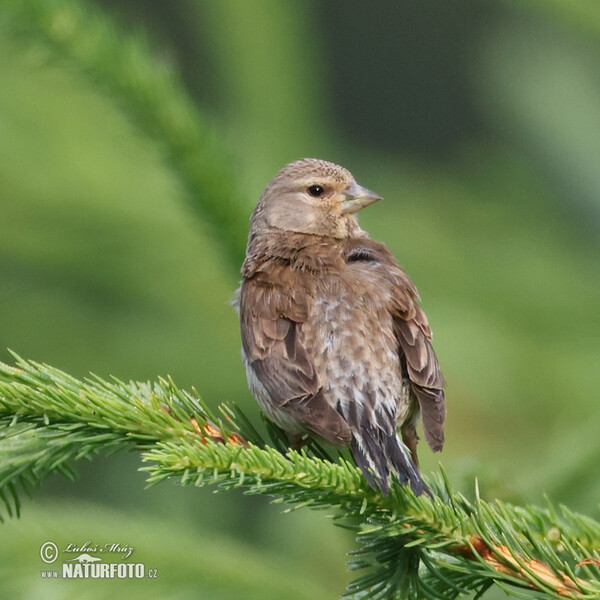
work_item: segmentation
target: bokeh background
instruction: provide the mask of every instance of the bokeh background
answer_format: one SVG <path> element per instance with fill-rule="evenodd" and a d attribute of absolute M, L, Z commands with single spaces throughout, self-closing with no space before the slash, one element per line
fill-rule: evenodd
<path fill-rule="evenodd" d="M 265 183 L 287 162 L 309 155 L 340 162 L 386 200 L 361 213 L 361 225 L 391 248 L 417 284 L 435 334 L 435 346 L 448 383 L 447 445 L 441 457 L 421 449 L 424 471 L 435 470 L 440 459 L 456 485 L 469 494 L 477 475 L 485 497 L 542 503 L 544 495 L 598 518 L 600 442 L 600 5 L 594 1 L 435 0 L 365 3 L 356 1 L 134 0 L 1 0 L 0 21 L 0 360 L 12 361 L 6 347 L 80 377 L 90 373 L 145 381 L 170 373 L 181 388 L 194 386 L 209 405 L 232 400 L 256 414 L 240 362 L 238 324 L 227 302 L 237 285 L 240 253 L 245 243 L 243 228 L 210 217 L 221 202 L 244 225 Z M 53 477 L 24 502 L 23 515 L 0 526 L 0 596 L 15 598 L 105 598 L 126 593 L 129 598 L 264 598 L 314 599 L 339 597 L 351 575 L 345 572 L 345 553 L 354 547 L 353 538 L 320 512 L 298 511 L 288 514 L 264 499 L 164 484 L 146 491 L 139 456 L 131 453 L 77 465 L 79 481 Z M 187 154 L 173 154 L 173 145 L 110 80 L 123 64 L 120 52 L 140 37 L 147 40 L 142 54 L 179 85 L 164 89 L 164 98 L 178 98 L 203 126 L 199 167 L 185 165 Z M 136 559 L 159 571 L 158 581 L 61 582 L 40 580 L 39 546 L 48 539 L 58 542 L 112 541 L 134 546 Z M 47 32 L 113 48 L 95 68 L 45 39 Z M 199 194 L 184 174 L 215 167 L 214 186 Z M 87 40 L 87 29 L 103 23 L 106 39 Z"/>

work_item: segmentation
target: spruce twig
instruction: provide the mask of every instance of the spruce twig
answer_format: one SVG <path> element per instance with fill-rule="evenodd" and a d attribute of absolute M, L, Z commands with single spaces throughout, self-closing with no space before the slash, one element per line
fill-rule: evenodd
<path fill-rule="evenodd" d="M 590 600 L 600 596 L 600 523 L 562 507 L 516 506 L 498 501 L 486 503 L 476 491 L 474 502 L 453 489 L 443 471 L 430 481 L 433 497 L 415 496 L 409 488 L 395 484 L 387 497 L 369 488 L 356 465 L 342 459 L 334 463 L 300 451 L 280 452 L 259 434 L 235 408 L 223 407 L 220 421 L 195 395 L 179 389 L 171 379 L 160 379 L 155 383 L 127 383 L 94 377 L 81 381 L 47 365 L 26 361 L 16 356 L 16 366 L 0 364 L 0 493 L 8 514 L 18 512 L 17 487 L 29 488 L 56 471 L 72 476 L 72 462 L 101 453 L 134 448 L 140 449 L 150 485 L 169 479 L 185 485 L 213 485 L 222 490 L 240 488 L 251 494 L 263 494 L 296 508 L 305 506 L 334 510 L 337 524 L 355 531 L 360 547 L 354 553 L 349 567 L 366 572 L 347 587 L 347 598 L 410 598 L 454 599 L 466 594 L 481 594 L 493 584 L 523 598 L 567 598 Z"/>

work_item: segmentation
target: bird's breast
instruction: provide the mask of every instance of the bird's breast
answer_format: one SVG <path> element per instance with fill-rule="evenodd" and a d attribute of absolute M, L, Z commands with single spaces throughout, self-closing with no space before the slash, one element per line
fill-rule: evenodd
<path fill-rule="evenodd" d="M 312 349 L 314 360 L 322 367 L 330 367 L 333 362 L 339 363 L 339 368 L 348 369 L 364 363 L 374 368 L 381 368 L 388 364 L 396 366 L 398 362 L 397 344 L 394 333 L 392 316 L 379 289 L 355 285 L 338 277 L 332 277 L 317 286 L 308 319 L 301 329 L 306 347 Z"/>
<path fill-rule="evenodd" d="M 395 414 L 397 409 L 402 412 L 401 401 L 408 397 L 402 375 L 398 346 L 393 327 L 393 320 L 388 301 L 389 294 L 381 282 L 360 280 L 354 277 L 344 277 L 342 273 L 320 278 L 316 285 L 309 317 L 300 330 L 303 345 L 310 351 L 315 368 L 329 402 L 344 414 L 354 411 L 371 410 L 388 410 Z"/>

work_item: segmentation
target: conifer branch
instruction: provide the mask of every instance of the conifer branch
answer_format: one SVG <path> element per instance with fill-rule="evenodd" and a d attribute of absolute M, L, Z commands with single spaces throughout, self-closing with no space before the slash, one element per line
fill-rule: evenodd
<path fill-rule="evenodd" d="M 69 64 L 109 93 L 141 131 L 160 144 L 171 167 L 185 186 L 188 200 L 206 223 L 214 228 L 215 235 L 236 271 L 243 258 L 244 243 L 247 233 L 247 214 L 238 201 L 244 196 L 235 189 L 236 179 L 231 157 L 221 142 L 215 127 L 205 118 L 189 96 L 176 70 L 157 54 L 148 38 L 139 30 L 134 34 L 117 25 L 108 15 L 100 12 L 90 3 L 73 0 L 4 0 L 0 9 L 0 17 L 10 21 L 10 31 L 38 50 L 38 57 Z"/>
<path fill-rule="evenodd" d="M 265 440 L 234 407 L 221 407 L 220 418 L 211 413 L 195 394 L 182 391 L 169 379 L 160 379 L 154 384 L 102 380 L 97 376 L 81 381 L 51 367 L 17 358 L 15 367 L 0 363 L 0 493 L 9 514 L 18 512 L 18 486 L 29 488 L 57 470 L 71 476 L 73 461 L 123 449 L 140 449 L 150 485 L 170 479 L 185 485 L 214 485 L 223 490 L 242 488 L 246 493 L 267 495 L 296 508 L 305 506 L 335 510 L 337 524 L 355 531 L 361 548 L 354 552 L 350 567 L 367 572 L 350 584 L 345 595 L 352 598 L 416 598 L 451 599 L 475 592 L 481 594 L 493 584 L 523 598 L 567 598 L 590 600 L 600 596 L 600 523 L 562 507 L 515 506 L 498 501 L 486 503 L 476 492 L 474 502 L 453 489 L 443 472 L 430 481 L 433 497 L 415 496 L 409 488 L 395 484 L 387 497 L 369 488 L 357 467 L 344 459 L 333 462 L 316 457 L 313 453 L 277 450 L 277 440 Z"/>

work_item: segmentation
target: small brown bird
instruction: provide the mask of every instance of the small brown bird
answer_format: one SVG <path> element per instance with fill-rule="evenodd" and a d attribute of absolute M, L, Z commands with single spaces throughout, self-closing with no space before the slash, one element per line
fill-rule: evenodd
<path fill-rule="evenodd" d="M 318 159 L 303 159 L 287 165 L 267 185 L 252 215 L 246 257 L 242 267 L 243 280 L 239 292 L 239 309 L 244 360 L 250 389 L 267 416 L 287 433 L 291 444 L 297 447 L 308 434 L 315 434 L 336 445 L 350 445 L 353 456 L 370 486 L 388 493 L 390 472 L 419 494 L 427 489 L 419 473 L 416 451 L 418 438 L 416 427 L 421 412 L 426 440 L 433 451 L 441 451 L 444 441 L 445 401 L 444 383 L 431 342 L 432 335 L 415 286 L 384 244 L 371 240 L 358 224 L 356 212 L 382 198 L 357 184 L 350 172 L 341 166 Z"/>

